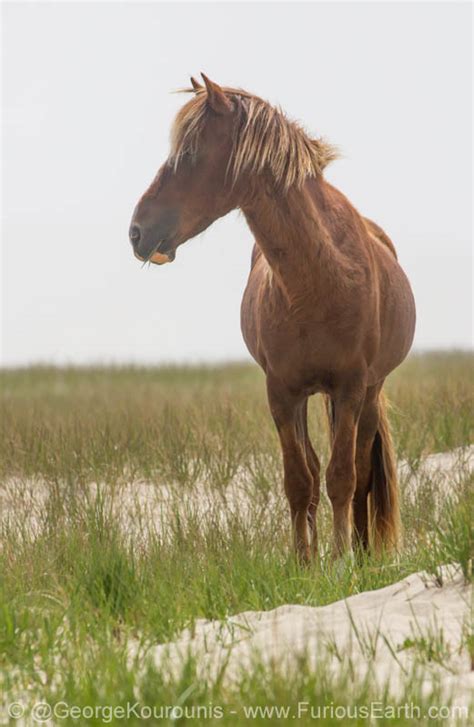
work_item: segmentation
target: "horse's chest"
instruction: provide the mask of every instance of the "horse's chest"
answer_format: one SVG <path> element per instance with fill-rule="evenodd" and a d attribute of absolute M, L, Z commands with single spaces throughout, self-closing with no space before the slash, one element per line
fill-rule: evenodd
<path fill-rule="evenodd" d="M 311 381 L 317 389 L 328 371 L 338 367 L 339 359 L 348 359 L 348 352 L 358 349 L 359 329 L 356 306 L 341 306 L 341 301 L 330 302 L 316 297 L 310 301 L 301 301 L 301 305 L 289 305 L 282 292 L 271 285 L 258 268 L 250 278 L 242 304 L 242 331 L 250 352 L 265 370 L 270 370 L 286 381 L 304 382 Z"/>
<path fill-rule="evenodd" d="M 337 334 L 337 324 L 332 329 L 323 322 L 312 320 L 303 321 L 288 318 L 279 320 L 262 321 L 259 338 L 259 351 L 258 360 L 263 359 L 266 363 L 266 368 L 271 371 L 278 377 L 296 388 L 303 388 L 309 391 L 325 390 L 330 383 L 328 379 L 329 373 L 340 367 L 338 363 L 347 360 L 347 354 L 341 351 L 340 338 Z"/>

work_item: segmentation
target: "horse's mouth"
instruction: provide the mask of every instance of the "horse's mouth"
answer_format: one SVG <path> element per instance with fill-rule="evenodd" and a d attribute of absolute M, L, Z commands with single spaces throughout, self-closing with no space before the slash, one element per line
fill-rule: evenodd
<path fill-rule="evenodd" d="M 171 249 L 167 251 L 159 251 L 160 244 L 154 250 L 150 256 L 146 258 L 144 258 L 135 251 L 134 252 L 135 257 L 139 260 L 144 263 L 149 262 L 156 265 L 161 265 L 172 262 L 175 258 L 175 250 Z"/>

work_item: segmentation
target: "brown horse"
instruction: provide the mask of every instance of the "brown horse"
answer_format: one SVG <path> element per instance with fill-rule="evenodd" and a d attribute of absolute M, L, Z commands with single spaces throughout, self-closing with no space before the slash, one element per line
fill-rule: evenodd
<path fill-rule="evenodd" d="M 193 98 L 180 110 L 173 125 L 170 156 L 135 208 L 129 236 L 138 259 L 160 264 L 174 260 L 177 247 L 235 208 L 241 209 L 255 238 L 250 274 L 241 309 L 242 332 L 249 351 L 266 373 L 268 399 L 283 451 L 285 490 L 289 501 L 296 551 L 303 562 L 317 552 L 316 513 L 320 495 L 320 465 L 307 433 L 307 397 L 318 392 L 326 394 L 332 434 L 332 451 L 326 474 L 327 492 L 333 507 L 335 556 L 351 548 L 352 522 L 355 542 L 366 549 L 370 543 L 387 547 L 396 545 L 399 519 L 395 459 L 381 390 L 386 376 L 405 359 L 414 337 L 415 304 L 409 283 L 397 260 L 393 243 L 376 224 L 362 217 L 345 197 L 323 179 L 322 170 L 336 155 L 334 149 L 323 141 L 309 138 L 303 129 L 265 101 L 241 90 L 219 86 L 203 75 L 204 86 L 191 79 Z"/>

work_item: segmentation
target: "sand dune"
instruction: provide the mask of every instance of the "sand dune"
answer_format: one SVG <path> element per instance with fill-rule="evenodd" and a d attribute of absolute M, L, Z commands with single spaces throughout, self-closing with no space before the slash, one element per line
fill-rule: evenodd
<path fill-rule="evenodd" d="M 269 666 L 273 664 L 283 669 L 297 668 L 302 657 L 307 658 L 312 668 L 317 668 L 318 662 L 337 676 L 350 661 L 361 683 L 370 669 L 374 692 L 380 694 L 387 683 L 392 695 L 400 697 L 408 679 L 419 679 L 428 695 L 436 684 L 447 698 L 452 697 L 457 705 L 468 705 L 474 698 L 474 673 L 468 651 L 461 649 L 463 630 L 472 627 L 472 586 L 467 585 L 459 569 L 452 565 L 442 567 L 437 578 L 422 572 L 414 574 L 388 587 L 359 594 L 323 607 L 286 605 L 270 611 L 241 613 L 222 621 L 198 620 L 192 631 L 184 630 L 176 641 L 156 646 L 139 647 L 138 642 L 131 646 L 130 657 L 146 652 L 157 665 L 179 672 L 184 660 L 191 654 L 197 661 L 198 673 L 213 681 L 225 664 L 225 681 L 235 680 L 256 661 Z M 423 643 L 439 644 L 442 663 L 426 659 Z"/>

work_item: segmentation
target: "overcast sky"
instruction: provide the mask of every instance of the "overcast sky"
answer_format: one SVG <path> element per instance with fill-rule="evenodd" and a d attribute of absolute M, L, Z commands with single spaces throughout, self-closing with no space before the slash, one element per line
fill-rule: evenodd
<path fill-rule="evenodd" d="M 313 133 L 324 135 L 341 147 L 345 158 L 331 166 L 326 175 L 359 209 L 382 225 L 394 241 L 413 286 L 418 307 L 417 348 L 468 347 L 471 340 L 471 4 L 377 4 L 371 3 L 285 4 L 131 4 L 3 4 L 3 327 L 3 364 L 114 362 L 215 361 L 247 357 L 240 332 L 239 307 L 249 268 L 252 239 L 244 221 L 236 211 L 181 248 L 173 265 L 143 269 L 132 255 L 127 235 L 133 208 L 168 153 L 169 127 L 184 98 L 169 93 L 201 70 L 218 82 L 251 90 L 281 106 Z"/>

